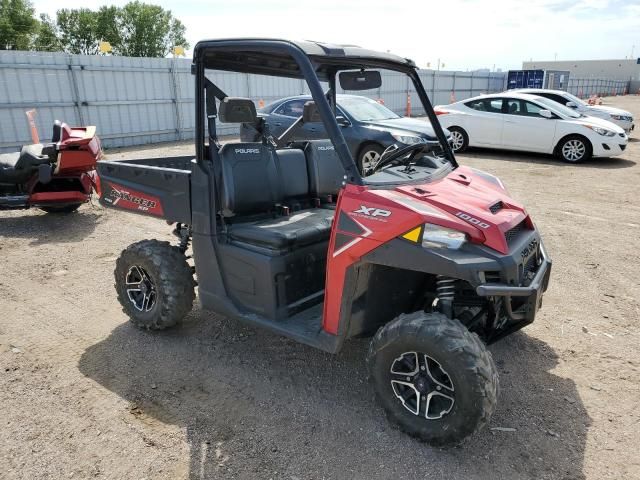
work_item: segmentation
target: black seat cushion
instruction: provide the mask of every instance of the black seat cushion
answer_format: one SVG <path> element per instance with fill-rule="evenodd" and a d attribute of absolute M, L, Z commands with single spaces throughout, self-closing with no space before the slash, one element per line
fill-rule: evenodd
<path fill-rule="evenodd" d="M 289 149 L 282 149 L 276 150 L 275 158 L 280 172 L 281 186 L 285 204 L 287 200 L 305 198 L 309 198 L 309 181 L 305 156 L 302 150 L 293 148 Z"/>
<path fill-rule="evenodd" d="M 330 235 L 332 219 L 334 214 L 332 210 L 318 208 L 300 211 L 288 217 L 279 217 L 262 221 L 230 225 L 229 234 L 232 239 L 249 244 L 278 250 L 312 244 L 328 240 Z"/>
<path fill-rule="evenodd" d="M 307 141 L 304 151 L 306 157 L 309 174 L 311 193 L 318 198 L 322 198 L 328 195 L 336 195 L 343 186 L 345 171 L 341 161 L 337 154 L 331 141 L 326 140 Z"/>
<path fill-rule="evenodd" d="M 230 143 L 222 146 L 219 152 L 221 171 L 221 213 L 226 217 L 232 217 L 238 215 L 266 213 L 274 209 L 276 204 L 282 203 L 282 196 L 280 182 L 274 158 L 269 149 L 260 143 Z"/>
<path fill-rule="evenodd" d="M 20 152 L 4 154 L 0 155 L 0 183 L 25 183 L 36 169 L 42 164 L 48 163 L 52 160 L 46 155 L 42 155 L 43 146 L 39 144 L 23 146 Z"/>

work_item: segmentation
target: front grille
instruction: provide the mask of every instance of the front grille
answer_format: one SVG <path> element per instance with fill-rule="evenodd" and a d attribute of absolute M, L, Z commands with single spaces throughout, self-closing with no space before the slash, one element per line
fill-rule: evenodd
<path fill-rule="evenodd" d="M 508 244 L 509 244 L 521 234 L 526 228 L 525 222 L 523 220 L 522 222 L 506 232 L 505 233 L 505 239 L 507 243 Z"/>
<path fill-rule="evenodd" d="M 502 201 L 498 201 L 498 202 L 490 206 L 489 209 L 491 212 L 491 213 L 495 215 L 498 212 L 504 208 Z"/>

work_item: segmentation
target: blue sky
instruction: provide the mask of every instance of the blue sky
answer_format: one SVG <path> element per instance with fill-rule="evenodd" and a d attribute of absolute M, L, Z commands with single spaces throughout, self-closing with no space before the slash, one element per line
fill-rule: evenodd
<path fill-rule="evenodd" d="M 640 57 L 640 0 L 530 0 L 524 1 L 450 0 L 437 2 L 424 0 L 338 0 L 313 1 L 305 0 L 180 0 L 146 0 L 170 10 L 187 25 L 187 36 L 192 45 L 199 39 L 208 38 L 254 36 L 318 40 L 336 43 L 354 44 L 377 50 L 385 50 L 414 59 L 420 67 L 435 66 L 439 57 L 447 69 L 519 68 L 523 60 L 574 59 L 623 58 L 630 55 L 635 44 L 634 57 Z M 35 0 L 34 5 L 38 13 L 54 14 L 57 8 L 97 8 L 104 4 L 123 5 L 126 1 L 107 2 L 96 0 Z"/>

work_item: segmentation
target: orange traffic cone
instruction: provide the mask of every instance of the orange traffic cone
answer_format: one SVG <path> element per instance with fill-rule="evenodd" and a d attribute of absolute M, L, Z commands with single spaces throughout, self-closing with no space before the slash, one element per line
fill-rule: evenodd
<path fill-rule="evenodd" d="M 382 105 L 384 105 L 385 104 L 384 99 L 380 98 L 376 100 L 378 101 L 377 102 Z"/>
<path fill-rule="evenodd" d="M 453 90 L 452 92 L 451 90 L 450 99 L 450 103 L 455 103 L 456 101 L 455 95 Z"/>
<path fill-rule="evenodd" d="M 258 107 L 261 108 L 263 108 L 265 105 L 265 103 L 263 99 L 260 99 L 258 103 Z"/>
<path fill-rule="evenodd" d="M 411 97 L 409 93 L 407 95 L 406 114 L 407 117 L 411 117 Z"/>

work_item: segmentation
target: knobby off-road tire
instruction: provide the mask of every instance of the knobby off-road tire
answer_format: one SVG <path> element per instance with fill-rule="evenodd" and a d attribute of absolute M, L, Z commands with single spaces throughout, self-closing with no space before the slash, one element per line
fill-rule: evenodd
<path fill-rule="evenodd" d="M 458 321 L 437 313 L 419 312 L 404 314 L 379 329 L 370 344 L 367 360 L 369 375 L 379 401 L 390 419 L 405 432 L 433 446 L 443 447 L 457 445 L 487 424 L 496 406 L 498 391 L 498 374 L 491 355 L 477 335 L 470 332 Z M 397 395 L 405 396 L 404 403 Z M 437 392 L 429 398 L 429 392 Z M 418 365 L 413 366 L 414 358 Z"/>
<path fill-rule="evenodd" d="M 143 240 L 127 247 L 116 261 L 115 276 L 115 286 L 120 303 L 133 324 L 140 328 L 150 330 L 161 330 L 176 325 L 191 311 L 195 297 L 195 283 L 191 268 L 187 262 L 185 256 L 178 247 L 172 246 L 167 242 L 154 240 Z"/>
<path fill-rule="evenodd" d="M 78 210 L 82 203 L 77 203 L 75 204 L 71 204 L 62 206 L 58 206 L 54 205 L 40 207 L 40 209 L 47 213 L 58 214 L 66 214 L 74 212 Z"/>

